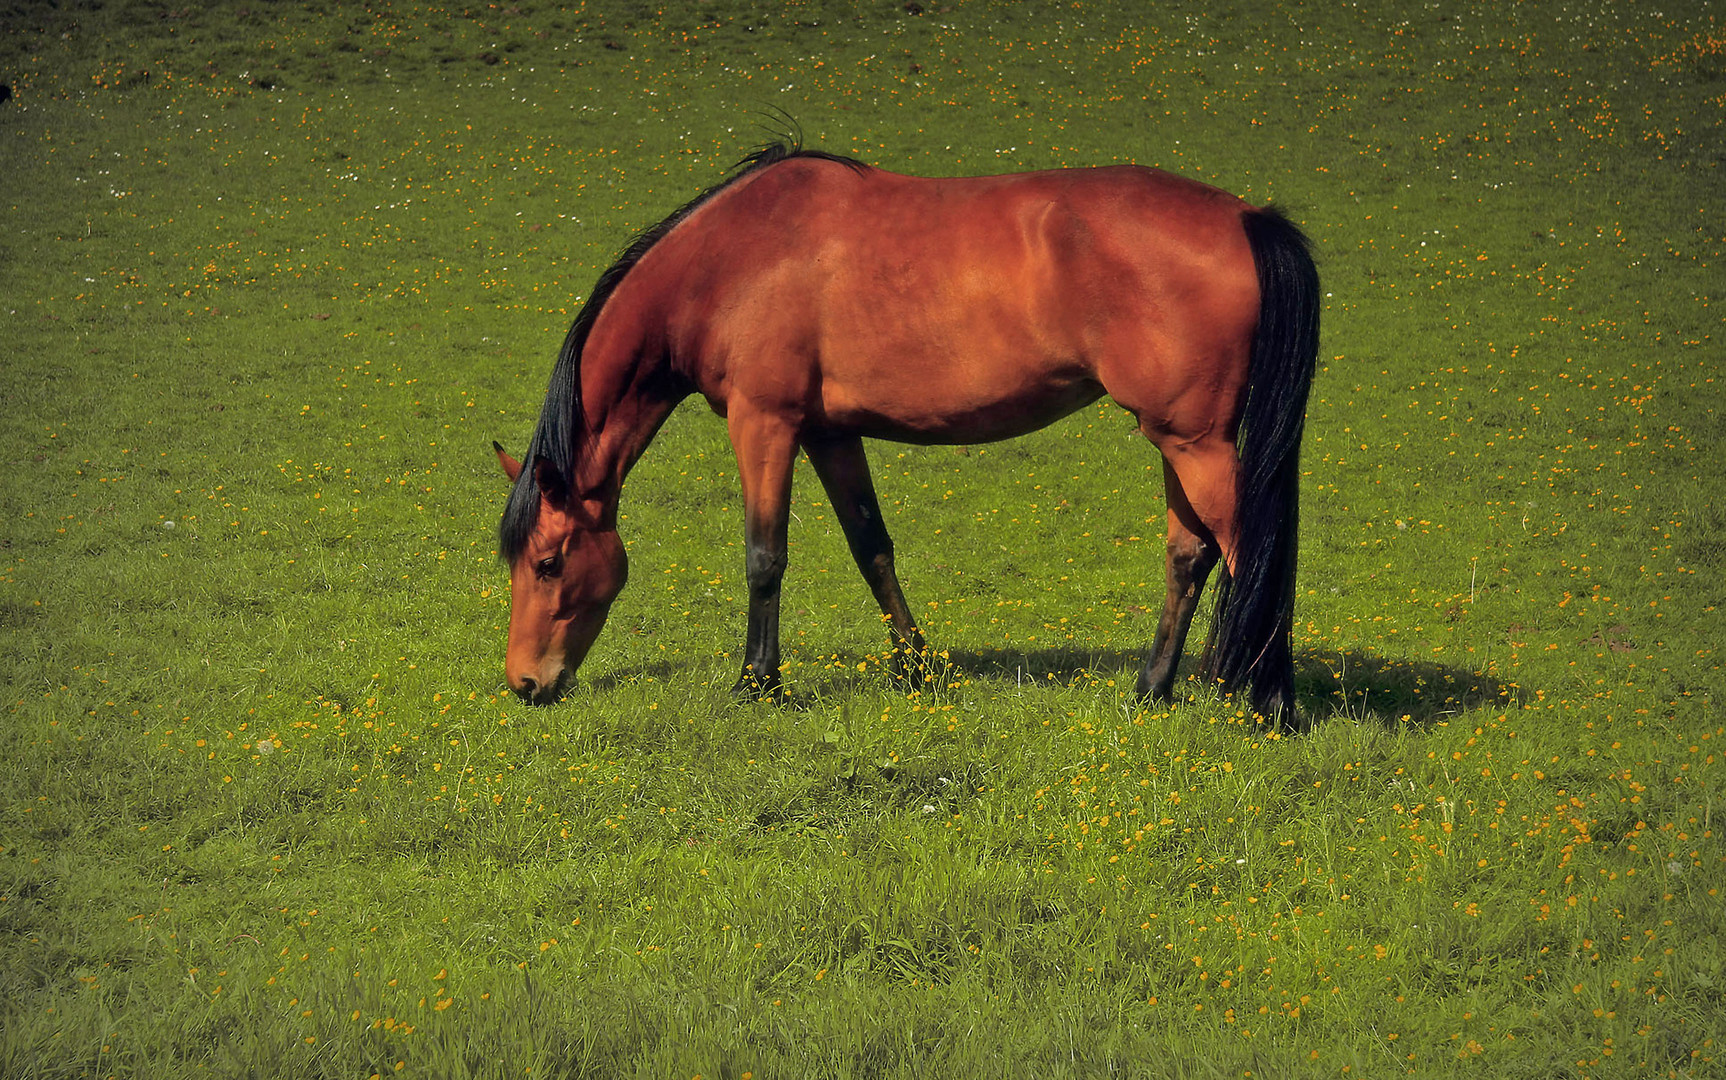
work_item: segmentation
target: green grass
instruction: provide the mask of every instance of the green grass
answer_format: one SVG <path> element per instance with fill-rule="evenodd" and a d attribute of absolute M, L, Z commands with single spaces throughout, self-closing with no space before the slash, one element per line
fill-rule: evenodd
<path fill-rule="evenodd" d="M 642 7 L 108 4 L 12 4 L 0 18 L 0 323 L 6 332 L 0 593 L 0 1076 L 32 1077 L 1609 1076 L 1719 1076 L 1723 1005 L 1722 668 L 1720 209 L 1726 29 L 1707 5 L 1170 5 L 766 5 Z M 1318 242 L 1328 307 L 1308 430 L 1296 654 L 1310 734 L 1281 739 L 1190 683 L 1178 708 L 1145 711 L 1128 694 L 1162 598 L 1160 469 L 1122 411 L 1104 402 L 1033 438 L 979 448 L 871 447 L 907 590 L 946 668 L 927 694 L 895 694 L 883 665 L 886 637 L 807 469 L 799 475 L 785 603 L 789 706 L 733 705 L 744 589 L 735 472 L 720 424 L 693 403 L 674 416 L 624 491 L 633 579 L 568 700 L 538 711 L 511 700 L 500 676 L 508 582 L 492 551 L 506 486 L 488 445 L 525 446 L 557 344 L 591 282 L 629 237 L 723 174 L 785 109 L 812 144 L 904 171 L 959 174 L 1138 160 L 1288 206 Z"/>

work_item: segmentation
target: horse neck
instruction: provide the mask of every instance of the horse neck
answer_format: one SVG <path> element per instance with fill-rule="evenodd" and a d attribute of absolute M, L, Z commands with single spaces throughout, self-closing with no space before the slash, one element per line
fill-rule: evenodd
<path fill-rule="evenodd" d="M 583 444 L 577 453 L 576 479 L 583 498 L 599 508 L 602 519 L 612 521 L 623 482 L 667 417 L 690 390 L 672 375 L 662 348 L 645 348 L 639 342 L 635 348 L 620 350 L 590 348 L 584 352 L 582 379 Z"/>

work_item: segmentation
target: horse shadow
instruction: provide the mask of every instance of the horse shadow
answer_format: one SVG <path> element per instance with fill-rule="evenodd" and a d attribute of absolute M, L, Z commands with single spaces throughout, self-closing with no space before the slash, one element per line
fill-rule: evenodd
<path fill-rule="evenodd" d="M 1298 708 L 1316 722 L 1338 715 L 1391 727 L 1410 724 L 1427 726 L 1462 712 L 1485 707 L 1513 707 L 1521 701 L 1524 689 L 1479 671 L 1428 661 L 1386 657 L 1365 649 L 1308 649 L 1295 653 L 1295 689 Z M 1134 687 L 1144 658 L 1141 653 L 1118 650 L 1045 649 L 1041 650 L 950 650 L 942 657 L 953 673 L 975 678 L 1030 684 L 1075 684 L 1085 680 L 1108 681 L 1125 688 Z M 1175 684 L 1176 703 L 1216 696 L 1197 676 L 1198 657 L 1189 655 Z"/>
<path fill-rule="evenodd" d="M 1411 724 L 1424 727 L 1476 708 L 1515 708 L 1523 699 L 1524 688 L 1476 670 L 1429 661 L 1384 656 L 1367 649 L 1307 649 L 1295 655 L 1295 688 L 1298 707 L 1314 723 L 1338 716 L 1391 728 Z M 1110 683 L 1130 694 L 1144 660 L 1142 653 L 1122 650 L 1052 649 L 941 650 L 934 658 L 929 683 L 934 690 L 966 680 L 1021 687 Z M 841 651 L 833 655 L 833 676 L 813 671 L 791 679 L 780 706 L 809 710 L 883 676 L 878 657 Z M 696 677 L 698 664 L 660 661 L 640 667 L 598 674 L 589 681 L 590 688 L 603 691 L 647 681 L 668 684 Z M 1197 656 L 1188 655 L 1176 685 L 1176 704 L 1215 699 L 1215 691 L 1196 676 Z M 878 669 L 858 675 L 860 666 Z"/>
<path fill-rule="evenodd" d="M 1461 713 L 1482 708 L 1513 708 L 1521 705 L 1525 689 L 1478 670 L 1424 660 L 1388 657 L 1366 649 L 1307 649 L 1296 654 L 1296 696 L 1309 708 L 1321 702 L 1331 707 L 1333 714 L 1393 726 L 1410 724 L 1427 727 Z"/>

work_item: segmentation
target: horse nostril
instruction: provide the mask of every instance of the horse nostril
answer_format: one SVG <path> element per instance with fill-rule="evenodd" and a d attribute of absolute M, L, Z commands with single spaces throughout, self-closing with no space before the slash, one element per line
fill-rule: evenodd
<path fill-rule="evenodd" d="M 515 688 L 517 694 L 523 699 L 531 702 L 538 688 L 537 681 L 531 677 L 524 676 Z"/>

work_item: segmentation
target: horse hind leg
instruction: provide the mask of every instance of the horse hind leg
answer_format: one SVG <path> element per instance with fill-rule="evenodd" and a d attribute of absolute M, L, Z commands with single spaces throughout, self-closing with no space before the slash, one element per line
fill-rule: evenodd
<path fill-rule="evenodd" d="M 1212 533 L 1195 512 L 1174 469 L 1165 458 L 1164 472 L 1168 511 L 1165 601 L 1150 652 L 1138 679 L 1137 692 L 1141 698 L 1154 702 L 1171 701 L 1171 690 L 1201 592 L 1222 551 Z"/>
<path fill-rule="evenodd" d="M 913 687 L 921 686 L 927 677 L 927 645 L 913 618 L 895 572 L 893 543 L 885 527 L 860 437 L 844 437 L 825 440 L 805 440 L 805 450 L 829 497 L 856 564 L 890 625 L 896 678 Z"/>
<path fill-rule="evenodd" d="M 1200 664 L 1200 671 L 1223 682 L 1223 690 L 1240 695 L 1250 694 L 1254 711 L 1288 729 L 1298 729 L 1302 723 L 1296 711 L 1293 687 L 1293 665 L 1288 646 L 1288 625 L 1242 627 L 1242 612 L 1251 612 L 1254 600 L 1265 587 L 1263 568 L 1237 562 L 1237 482 L 1239 463 L 1233 445 L 1216 439 L 1197 444 L 1165 449 L 1165 475 L 1173 474 L 1168 485 L 1172 517 L 1180 499 L 1221 550 L 1218 558 L 1226 565 L 1226 575 L 1217 585 L 1216 613 Z"/>

